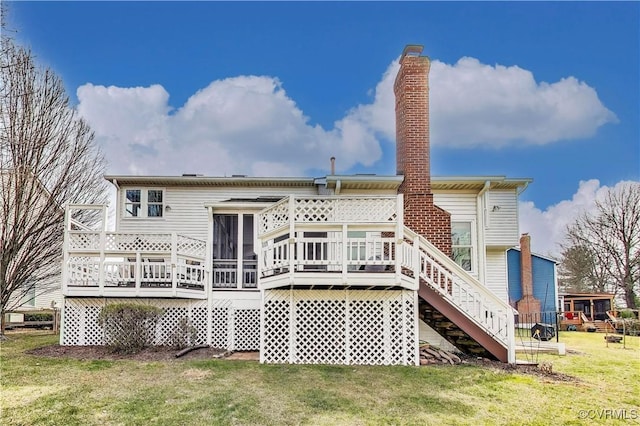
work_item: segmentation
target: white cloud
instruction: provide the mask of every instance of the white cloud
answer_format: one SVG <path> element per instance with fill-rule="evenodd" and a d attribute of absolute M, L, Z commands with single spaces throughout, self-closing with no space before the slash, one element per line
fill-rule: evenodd
<path fill-rule="evenodd" d="M 99 143 L 104 147 L 110 162 L 109 173 L 133 173 L 161 175 L 187 173 L 200 173 L 217 176 L 236 174 L 248 174 L 256 176 L 301 175 L 309 168 L 320 167 L 327 169 L 331 155 L 340 156 L 340 165 L 344 170 L 358 162 L 369 166 L 380 158 L 381 151 L 372 131 L 355 120 L 348 117 L 336 123 L 335 128 L 328 131 L 319 126 L 312 126 L 292 99 L 287 96 L 279 80 L 269 77 L 241 76 L 212 82 L 209 86 L 197 92 L 179 109 L 172 113 L 168 105 L 168 93 L 159 86 L 144 88 L 124 88 L 84 85 L 78 89 L 79 112 L 92 125 Z"/>
<path fill-rule="evenodd" d="M 278 78 L 263 76 L 239 76 L 215 81 L 197 92 L 175 111 L 169 105 L 169 93 L 161 86 L 127 88 L 84 85 L 78 89 L 79 112 L 91 125 L 110 162 L 109 173 L 168 175 L 186 173 L 199 173 L 216 176 L 235 174 L 248 174 L 256 176 L 301 175 L 313 168 L 328 170 L 329 157 L 336 155 L 338 173 L 358 164 L 371 167 L 382 157 L 381 140 L 395 140 L 395 121 L 393 85 L 399 62 L 394 61 L 388 67 L 375 89 L 372 102 L 357 105 L 336 121 L 330 130 L 312 124 L 285 91 Z M 603 124 L 616 121 L 615 115 L 601 104 L 594 89 L 572 77 L 550 84 L 536 82 L 531 72 L 514 66 L 510 67 L 485 65 L 472 58 L 461 58 L 454 66 L 433 60 L 431 71 L 431 132 L 433 144 L 460 147 L 483 145 L 498 146 L 514 143 L 544 144 L 564 139 L 589 137 Z"/>
<path fill-rule="evenodd" d="M 554 83 L 536 82 L 532 73 L 516 66 L 486 65 L 473 58 L 465 57 L 452 66 L 439 61 L 433 61 L 430 76 L 431 135 L 433 143 L 459 147 L 480 145 L 499 146 L 511 143 L 545 144 L 561 140 L 590 137 L 604 124 L 617 121 L 616 116 L 601 103 L 594 89 L 570 76 Z"/>
<path fill-rule="evenodd" d="M 534 252 L 559 258 L 561 250 L 560 245 L 563 240 L 566 228 L 570 224 L 579 216 L 586 212 L 595 212 L 595 200 L 602 200 L 605 195 L 610 188 L 606 186 L 600 186 L 600 182 L 596 178 L 586 181 L 580 181 L 577 191 L 570 200 L 564 200 L 547 208 L 544 212 L 538 208 L 530 201 L 520 203 L 519 208 L 520 228 L 521 232 L 528 232 L 531 236 L 531 245 Z M 628 181 L 620 181 L 612 188 L 617 189 Z"/>

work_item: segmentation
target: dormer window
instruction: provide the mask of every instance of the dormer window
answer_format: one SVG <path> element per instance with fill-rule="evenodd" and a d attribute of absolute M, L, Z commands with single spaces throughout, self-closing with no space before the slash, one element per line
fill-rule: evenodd
<path fill-rule="evenodd" d="M 126 218 L 138 218 L 142 217 L 155 218 L 159 218 L 163 217 L 164 205 L 164 189 L 153 189 L 138 188 L 134 189 L 125 189 L 124 216 Z"/>

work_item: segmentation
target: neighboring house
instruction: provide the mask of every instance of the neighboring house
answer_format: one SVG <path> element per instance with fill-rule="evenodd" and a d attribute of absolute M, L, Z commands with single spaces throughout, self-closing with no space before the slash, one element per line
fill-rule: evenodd
<path fill-rule="evenodd" d="M 559 302 L 562 309 L 562 313 L 560 326 L 562 330 L 581 331 L 616 332 L 619 327 L 623 334 L 625 331 L 618 317 L 619 313 L 616 311 L 614 302 L 615 298 L 615 294 L 611 293 L 563 293 L 559 295 Z"/>
<path fill-rule="evenodd" d="M 461 351 L 515 363 L 514 314 L 508 303 L 506 250 L 518 243 L 517 198 L 531 179 L 511 179 L 500 176 L 431 178 L 429 155 L 428 85 L 429 59 L 420 55 L 422 47 L 408 45 L 400 59 L 401 67 L 396 80 L 397 176 L 331 174 L 322 178 L 165 176 L 106 176 L 118 188 L 116 232 L 75 230 L 68 229 L 65 240 L 63 285 L 64 301 L 61 345 L 103 344 L 103 333 L 96 320 L 101 308 L 110 302 L 132 300 L 161 307 L 165 310 L 156 335 L 156 344 L 165 344 L 180 321 L 186 317 L 198 331 L 197 343 L 235 350 L 259 350 L 261 363 L 418 364 L 420 339 L 452 344 Z M 68 206 L 68 217 L 75 208 L 107 209 L 103 206 Z"/>
<path fill-rule="evenodd" d="M 530 238 L 527 234 L 523 234 L 520 240 L 520 247 L 511 248 L 507 251 L 509 303 L 519 312 L 519 322 L 523 324 L 529 324 L 541 322 L 554 324 L 557 320 L 557 315 L 560 311 L 557 277 L 556 272 L 558 262 L 550 258 L 533 253 L 530 249 Z"/>
<path fill-rule="evenodd" d="M 2 228 L 0 232 L 0 237 L 9 239 L 13 236 L 11 227 L 16 219 L 15 213 L 16 209 L 18 213 L 17 219 L 23 222 L 21 226 L 25 228 L 36 222 L 38 214 L 44 208 L 49 209 L 48 192 L 45 186 L 29 172 L 20 175 L 13 169 L 0 169 L 0 188 L 3 195 L 0 200 L 0 221 Z M 42 281 L 29 288 L 21 288 L 13 293 L 6 306 L 6 310 L 15 311 L 21 311 L 56 308 L 61 308 L 63 299 L 60 280 L 60 265 L 57 261 L 53 267 L 58 277 L 46 281 Z M 20 205 L 16 205 L 15 189 L 17 185 L 22 191 Z M 31 210 L 27 214 L 22 209 L 22 204 L 28 204 Z M 59 213 L 62 213 L 62 207 L 57 207 Z M 25 252 L 17 257 L 19 263 L 19 257 L 29 253 Z"/>

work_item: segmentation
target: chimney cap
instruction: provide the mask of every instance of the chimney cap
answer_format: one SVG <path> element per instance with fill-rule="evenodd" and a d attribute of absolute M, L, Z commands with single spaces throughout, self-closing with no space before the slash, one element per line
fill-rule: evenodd
<path fill-rule="evenodd" d="M 403 58 L 406 56 L 420 56 L 425 46 L 421 45 L 406 45 L 402 53 L 401 58 Z"/>

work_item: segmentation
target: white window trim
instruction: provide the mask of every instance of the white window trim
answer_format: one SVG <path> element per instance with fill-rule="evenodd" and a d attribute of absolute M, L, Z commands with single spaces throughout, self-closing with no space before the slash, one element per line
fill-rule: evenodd
<path fill-rule="evenodd" d="M 148 187 L 144 186 L 140 187 L 136 186 L 134 187 L 121 187 L 121 197 L 120 195 L 121 205 L 120 212 L 122 220 L 140 220 L 144 219 L 155 220 L 161 220 L 165 219 L 165 209 L 167 205 L 166 196 L 167 192 L 165 187 L 158 187 L 152 186 Z M 162 216 L 148 216 L 148 190 L 158 190 L 162 191 L 162 208 L 161 206 Z M 127 203 L 126 192 L 129 190 L 141 190 L 140 199 L 140 210 L 141 214 L 138 216 L 127 216 L 126 209 Z M 152 204 L 158 204 L 157 202 Z"/>
<path fill-rule="evenodd" d="M 456 218 L 457 219 L 452 218 L 451 223 L 470 223 L 470 245 L 454 245 L 452 239 L 452 250 L 458 247 L 463 248 L 470 247 L 471 249 L 470 257 L 471 263 L 471 269 L 467 272 L 473 275 L 477 274 L 478 264 L 477 246 L 476 225 L 476 220 L 472 219 Z"/>
<path fill-rule="evenodd" d="M 258 257 L 260 252 L 255 249 L 259 246 L 257 237 L 258 225 L 258 213 L 265 207 L 249 206 L 254 208 L 245 208 L 241 209 L 233 208 L 212 208 L 210 213 L 211 219 L 211 225 L 208 238 L 213 239 L 213 215 L 233 215 L 238 217 L 237 233 L 236 237 L 238 242 L 238 250 L 236 262 L 236 283 L 235 287 L 213 287 L 214 274 L 211 274 L 211 284 L 214 291 L 222 291 L 237 290 L 245 292 L 254 292 L 259 291 L 256 281 L 256 287 L 244 287 L 244 257 L 244 245 L 242 241 L 244 233 L 244 223 L 243 219 L 245 215 L 253 215 L 253 246 L 256 257 L 257 264 L 256 273 L 256 279 L 258 279 L 259 273 L 258 269 L 259 265 Z M 210 257 L 211 263 L 214 260 L 211 252 Z M 209 244 L 212 244 L 212 239 Z"/>

